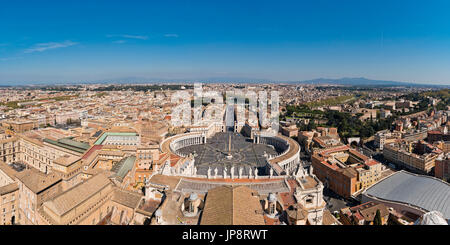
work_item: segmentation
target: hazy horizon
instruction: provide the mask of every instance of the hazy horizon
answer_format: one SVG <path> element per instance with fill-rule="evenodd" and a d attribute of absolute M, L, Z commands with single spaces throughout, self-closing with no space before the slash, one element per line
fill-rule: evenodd
<path fill-rule="evenodd" d="M 188 79 L 184 78 L 161 78 L 153 77 L 155 78 L 133 77 L 123 77 L 123 78 L 95 80 L 91 81 L 87 80 L 81 81 L 62 81 L 50 82 L 46 81 L 20 82 L 0 82 L 0 86 L 46 86 L 59 85 L 63 86 L 66 85 L 99 84 L 106 84 L 104 85 L 113 84 L 144 84 L 179 83 L 192 83 L 196 82 L 207 83 L 254 83 L 278 83 L 282 84 L 285 83 L 314 84 L 315 81 L 317 85 L 327 84 L 336 85 L 348 85 L 352 86 L 357 85 L 368 86 L 366 85 L 385 86 L 387 82 L 389 86 L 402 86 L 400 85 L 409 86 L 425 86 L 423 85 L 450 87 L 450 84 L 424 83 L 414 83 L 406 81 L 380 80 L 376 80 L 362 77 L 358 78 L 319 78 L 303 80 L 288 80 L 284 81 L 280 80 L 274 80 L 258 78 L 232 77 L 220 77 L 198 78 L 192 78 Z M 360 79 L 365 83 L 361 84 L 356 84 L 355 80 L 359 80 Z M 322 81 L 324 80 L 331 80 L 328 82 Z M 347 83 L 341 83 L 345 80 Z M 354 82 L 350 84 L 347 84 L 349 82 Z"/>

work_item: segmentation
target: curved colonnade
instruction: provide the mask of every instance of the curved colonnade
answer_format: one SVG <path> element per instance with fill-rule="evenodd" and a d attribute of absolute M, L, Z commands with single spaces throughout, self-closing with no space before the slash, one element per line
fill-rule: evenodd
<path fill-rule="evenodd" d="M 288 175 L 293 173 L 297 168 L 300 162 L 300 147 L 298 143 L 291 138 L 279 135 L 275 136 L 265 136 L 257 134 L 254 139 L 254 144 L 263 144 L 273 146 L 281 154 L 273 155 L 266 155 L 267 162 L 274 171 L 274 175 Z M 187 155 L 179 152 L 179 149 L 193 145 L 205 144 L 207 141 L 206 135 L 201 133 L 185 133 L 168 138 L 161 143 L 160 148 L 162 152 L 170 152 L 182 157 L 187 157 Z"/>

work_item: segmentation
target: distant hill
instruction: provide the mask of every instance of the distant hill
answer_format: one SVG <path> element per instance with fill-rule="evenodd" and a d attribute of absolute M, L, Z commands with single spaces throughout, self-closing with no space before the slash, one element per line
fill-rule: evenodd
<path fill-rule="evenodd" d="M 309 80 L 298 82 L 304 84 L 321 84 L 326 85 L 324 84 L 355 86 L 410 86 L 419 87 L 424 86 L 431 87 L 429 86 L 445 87 L 445 85 L 426 84 L 422 84 L 407 82 L 392 81 L 382 80 L 374 80 L 361 77 L 362 78 L 347 78 L 333 79 L 321 78 Z"/>

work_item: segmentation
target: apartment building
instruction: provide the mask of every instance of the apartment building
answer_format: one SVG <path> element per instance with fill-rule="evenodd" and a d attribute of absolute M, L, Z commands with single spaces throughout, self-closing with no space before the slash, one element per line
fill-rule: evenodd
<path fill-rule="evenodd" d="M 402 141 L 402 142 L 387 144 L 384 147 L 383 151 L 383 155 L 386 160 L 391 161 L 401 166 L 409 169 L 415 171 L 422 173 L 428 173 L 432 170 L 435 165 L 435 161 L 437 157 L 444 153 L 440 149 L 434 146 L 423 141 L 412 142 L 408 142 Z"/>
<path fill-rule="evenodd" d="M 315 151 L 311 158 L 312 160 L 312 165 L 314 169 L 314 173 L 324 184 L 326 186 L 338 194 L 345 197 L 350 197 L 355 193 L 372 185 L 380 180 L 383 168 L 381 164 L 375 160 L 370 158 L 351 148 L 347 145 L 344 145 Z"/>
<path fill-rule="evenodd" d="M 368 202 L 357 206 L 349 208 L 344 208 L 340 210 L 340 219 L 344 225 L 373 225 L 377 210 L 380 212 L 381 224 L 386 226 L 390 213 L 388 209 L 384 204 L 380 203 L 379 204 L 372 202 Z"/>
<path fill-rule="evenodd" d="M 6 137 L 0 140 L 0 161 L 2 161 L 6 163 L 12 163 L 16 161 L 17 161 L 18 157 L 19 145 L 17 138 L 18 137 Z"/>
<path fill-rule="evenodd" d="M 0 187 L 0 225 L 7 225 L 14 224 L 18 221 L 16 220 L 16 216 L 18 212 L 18 188 L 19 190 L 17 183 L 11 183 Z"/>
<path fill-rule="evenodd" d="M 83 153 L 89 149 L 89 144 L 75 141 L 70 138 L 65 138 L 55 139 L 30 137 L 26 135 L 19 135 L 19 143 L 18 160 L 23 162 L 39 170 L 44 173 L 50 173 L 53 166 L 53 161 L 58 158 L 67 155 L 77 157 L 81 157 Z"/>
<path fill-rule="evenodd" d="M 12 120 L 10 120 L 2 122 L 2 126 L 5 128 L 13 130 L 16 133 L 21 133 L 26 132 L 38 127 L 39 126 L 37 121 L 29 120 L 20 120 L 16 121 Z"/>
<path fill-rule="evenodd" d="M 18 186 L 15 181 L 15 177 L 17 173 L 12 167 L 5 163 L 0 161 L 0 225 L 14 224 L 17 222 L 16 218 L 18 207 Z"/>
<path fill-rule="evenodd" d="M 401 133 L 397 131 L 391 132 L 388 130 L 384 130 L 377 132 L 374 137 L 374 145 L 375 147 L 381 149 L 379 150 L 383 150 L 385 144 L 393 143 L 394 142 L 401 138 Z"/>
<path fill-rule="evenodd" d="M 450 153 L 445 154 L 447 155 L 443 155 L 437 158 L 435 162 L 435 177 L 442 179 L 446 181 L 450 181 Z"/>
<path fill-rule="evenodd" d="M 38 215 L 38 209 L 44 201 L 62 192 L 62 179 L 54 173 L 47 175 L 33 168 L 29 168 L 17 174 L 16 177 L 19 188 L 18 196 L 19 202 L 18 223 L 25 225 L 33 225 L 42 223 L 40 215 Z"/>

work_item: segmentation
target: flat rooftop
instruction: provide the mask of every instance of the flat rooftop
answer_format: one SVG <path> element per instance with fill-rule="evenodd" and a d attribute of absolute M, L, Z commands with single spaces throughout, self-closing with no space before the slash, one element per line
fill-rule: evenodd
<path fill-rule="evenodd" d="M 268 181 L 262 182 L 233 182 L 206 180 L 197 180 L 182 178 L 176 187 L 175 190 L 186 193 L 193 192 L 206 194 L 210 190 L 220 186 L 226 185 L 237 186 L 246 186 L 259 193 L 259 194 L 266 195 L 270 193 L 283 193 L 291 191 L 288 185 L 283 179 L 279 180 Z"/>
<path fill-rule="evenodd" d="M 102 136 L 95 141 L 94 145 L 101 145 L 105 140 L 108 136 L 137 136 L 138 134 L 134 132 L 106 132 L 102 134 Z"/>

